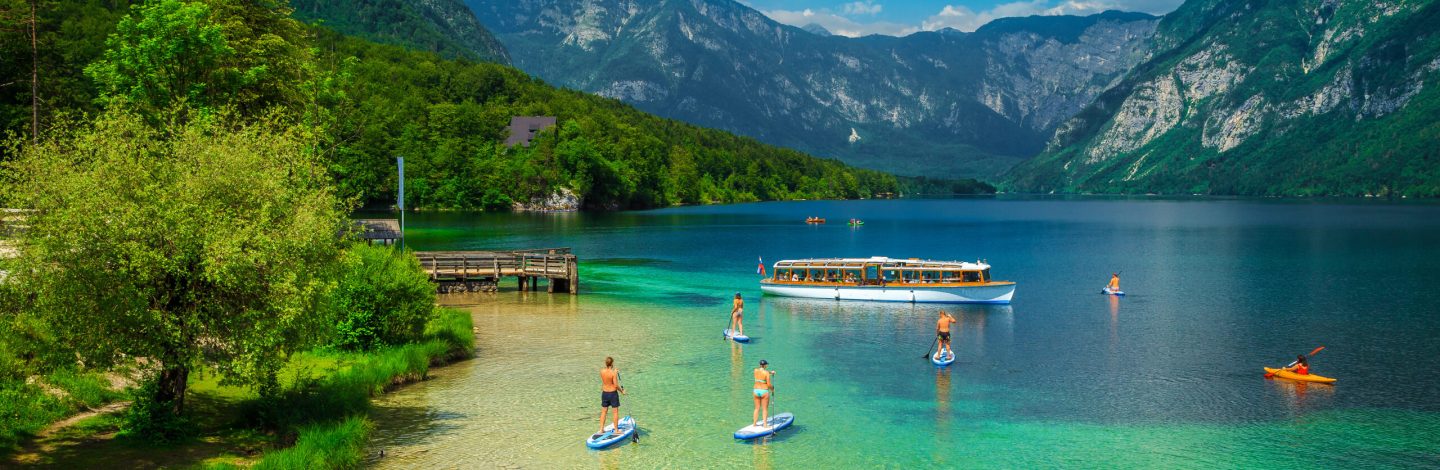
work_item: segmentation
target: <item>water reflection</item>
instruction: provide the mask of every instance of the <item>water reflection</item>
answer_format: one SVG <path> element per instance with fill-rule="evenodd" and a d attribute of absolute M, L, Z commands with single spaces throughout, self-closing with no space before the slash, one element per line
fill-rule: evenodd
<path fill-rule="evenodd" d="M 1278 393 L 1291 413 L 1301 413 L 1315 409 L 1322 404 L 1328 403 L 1333 396 L 1335 389 L 1333 385 L 1277 378 L 1267 379 L 1270 384 L 1271 388 Z"/>

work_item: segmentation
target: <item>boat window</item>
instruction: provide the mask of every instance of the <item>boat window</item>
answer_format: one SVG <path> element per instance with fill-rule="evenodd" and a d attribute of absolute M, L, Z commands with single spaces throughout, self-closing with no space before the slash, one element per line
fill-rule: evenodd
<path fill-rule="evenodd" d="M 989 269 L 987 268 L 981 272 L 982 274 L 982 282 L 990 282 L 991 280 Z"/>
<path fill-rule="evenodd" d="M 965 282 L 980 282 L 980 273 L 977 271 L 964 271 L 962 281 Z"/>

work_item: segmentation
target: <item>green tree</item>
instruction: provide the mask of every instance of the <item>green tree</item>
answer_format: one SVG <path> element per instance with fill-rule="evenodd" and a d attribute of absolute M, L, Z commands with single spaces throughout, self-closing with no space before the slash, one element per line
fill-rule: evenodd
<path fill-rule="evenodd" d="M 303 25 L 289 17 L 290 9 L 270 3 L 239 0 L 186 1 L 182 0 L 152 0 L 132 6 L 130 15 L 122 18 L 106 42 L 107 49 L 102 57 L 84 70 L 99 86 L 101 103 L 122 102 L 151 114 L 165 111 L 180 103 L 203 110 L 232 105 L 244 115 L 254 115 L 276 105 L 304 112 L 306 101 L 313 101 L 313 59 Z"/>
<path fill-rule="evenodd" d="M 347 251 L 342 262 L 343 269 L 336 288 L 330 298 L 329 306 L 336 320 L 334 345 L 344 349 L 367 350 L 378 346 L 400 344 L 420 339 L 426 324 L 434 315 L 435 288 L 415 257 L 410 253 L 383 246 L 357 245 Z"/>
<path fill-rule="evenodd" d="M 291 351 L 314 344 L 327 329 L 325 319 L 314 313 L 330 287 L 345 211 L 314 151 L 316 139 L 311 131 L 270 120 L 245 125 L 218 113 L 159 131 L 134 114 L 110 111 L 88 124 L 58 130 L 37 145 L 19 148 L 19 141 L 10 144 L 17 157 L 5 165 L 2 190 L 10 202 L 32 209 L 12 278 L 34 302 L 29 308 L 89 365 L 104 366 L 128 358 L 145 358 L 155 377 L 153 399 L 159 412 L 177 417 L 183 410 L 186 381 L 192 367 L 205 363 L 219 371 L 226 382 L 253 385 L 263 392 L 273 391 L 276 371 Z"/>

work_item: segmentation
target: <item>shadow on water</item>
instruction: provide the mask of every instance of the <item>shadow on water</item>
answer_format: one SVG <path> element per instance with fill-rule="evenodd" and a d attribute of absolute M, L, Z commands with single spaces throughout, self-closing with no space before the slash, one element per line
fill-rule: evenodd
<path fill-rule="evenodd" d="M 612 257 L 608 258 L 598 258 L 585 260 L 587 264 L 599 265 L 631 267 L 648 266 L 652 267 L 657 266 L 664 266 L 673 264 L 673 261 L 653 258 L 635 258 Z"/>
<path fill-rule="evenodd" d="M 677 305 L 689 307 L 708 307 L 722 304 L 725 299 L 711 294 L 703 294 L 687 292 L 676 292 L 666 294 L 661 297 L 667 305 Z"/>

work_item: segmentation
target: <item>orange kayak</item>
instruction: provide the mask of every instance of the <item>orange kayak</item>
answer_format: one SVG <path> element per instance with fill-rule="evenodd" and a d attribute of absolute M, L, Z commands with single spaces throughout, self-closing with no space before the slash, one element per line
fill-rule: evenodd
<path fill-rule="evenodd" d="M 1297 374 L 1290 371 L 1280 369 L 1265 367 L 1264 370 L 1268 373 L 1272 373 L 1277 377 L 1300 381 L 1323 383 L 1334 383 L 1337 379 L 1310 374 Z"/>

